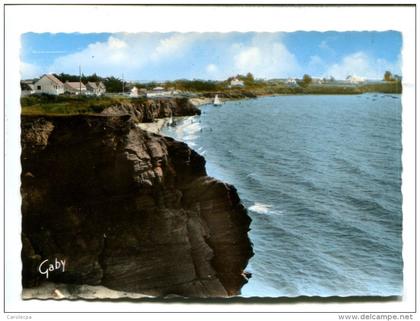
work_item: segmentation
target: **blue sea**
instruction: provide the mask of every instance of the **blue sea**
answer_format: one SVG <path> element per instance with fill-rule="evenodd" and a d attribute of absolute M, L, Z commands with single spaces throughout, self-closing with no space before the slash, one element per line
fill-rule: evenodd
<path fill-rule="evenodd" d="M 402 245 L 401 136 L 401 95 L 373 94 L 358 95 L 307 95 L 281 96 L 226 102 L 221 106 L 206 105 L 201 107 L 202 115 L 177 119 L 175 126 L 165 127 L 162 133 L 184 142 L 206 158 L 206 168 L 209 175 L 234 185 L 252 220 L 249 236 L 253 242 L 255 255 L 250 261 L 247 269 L 253 276 L 241 291 L 244 297 L 258 296 L 271 297 L 318 296 L 401 295 L 403 279 Z"/>

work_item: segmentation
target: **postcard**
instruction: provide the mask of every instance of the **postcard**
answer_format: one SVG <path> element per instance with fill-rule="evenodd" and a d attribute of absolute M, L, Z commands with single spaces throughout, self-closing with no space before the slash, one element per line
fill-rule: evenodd
<path fill-rule="evenodd" d="M 158 300 L 220 300 L 238 299 L 245 304 L 255 299 L 336 298 L 373 298 L 401 301 L 406 294 L 404 244 L 403 223 L 409 214 L 403 210 L 404 132 L 403 97 L 411 79 L 403 70 L 406 39 L 403 31 L 390 24 L 388 28 L 359 30 L 323 29 L 210 31 L 196 30 L 153 31 L 144 28 L 109 31 L 105 26 L 101 31 L 31 30 L 20 33 L 19 79 L 20 201 L 20 238 L 21 272 L 21 298 L 24 302 L 36 299 L 129 301 Z"/>

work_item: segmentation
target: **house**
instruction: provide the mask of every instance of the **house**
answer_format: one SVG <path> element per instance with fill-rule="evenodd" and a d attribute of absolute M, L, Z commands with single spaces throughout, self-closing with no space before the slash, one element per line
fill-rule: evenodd
<path fill-rule="evenodd" d="M 39 80 L 34 83 L 35 91 L 37 93 L 41 93 L 53 95 L 59 95 L 64 93 L 64 84 L 57 78 L 54 75 L 50 74 L 44 74 Z"/>
<path fill-rule="evenodd" d="M 36 93 L 35 85 L 33 80 L 22 80 L 20 84 L 21 86 L 21 96 L 25 96 L 30 95 Z"/>
<path fill-rule="evenodd" d="M 104 84 L 101 82 L 88 82 L 86 85 L 86 92 L 87 94 L 99 96 L 105 93 L 106 92 L 106 88 Z"/>
<path fill-rule="evenodd" d="M 328 83 L 332 83 L 336 82 L 335 78 L 332 76 L 328 76 L 330 77 L 324 77 L 323 79 L 323 83 L 327 84 Z"/>
<path fill-rule="evenodd" d="M 297 82 L 296 79 L 289 77 L 286 82 L 286 83 L 289 87 L 293 87 L 297 86 Z"/>
<path fill-rule="evenodd" d="M 231 80 L 230 83 L 230 87 L 242 87 L 244 86 L 244 82 L 243 81 L 236 78 L 235 78 Z"/>
<path fill-rule="evenodd" d="M 158 97 L 164 97 L 171 96 L 171 92 L 164 89 L 166 88 L 162 87 L 159 86 L 152 89 L 152 92 L 147 92 L 147 95 L 145 95 L 149 98 Z"/>
<path fill-rule="evenodd" d="M 138 88 L 135 86 L 133 87 L 132 88 L 129 95 L 131 96 L 129 97 L 136 97 L 140 96 L 138 94 Z"/>
<path fill-rule="evenodd" d="M 349 75 L 350 76 L 347 76 L 345 80 L 347 83 L 356 84 L 362 83 L 366 81 L 366 79 L 361 77 Z"/>
<path fill-rule="evenodd" d="M 83 83 L 79 82 L 72 82 L 66 81 L 64 85 L 65 91 L 65 92 L 78 95 L 79 94 L 85 94 L 87 90 L 86 86 Z"/>
<path fill-rule="evenodd" d="M 318 78 L 312 77 L 312 82 L 313 84 L 317 84 L 319 85 L 324 83 L 324 80 L 320 78 Z"/>

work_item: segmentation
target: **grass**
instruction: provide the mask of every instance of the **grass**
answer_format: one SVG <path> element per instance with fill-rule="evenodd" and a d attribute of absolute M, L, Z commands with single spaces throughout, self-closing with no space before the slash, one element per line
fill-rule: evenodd
<path fill-rule="evenodd" d="M 58 96 L 46 95 L 33 95 L 29 96 L 21 97 L 22 115 L 43 115 L 47 114 L 58 115 L 68 115 L 100 113 L 106 108 L 113 105 L 120 105 L 129 102 L 137 102 L 141 103 L 145 100 L 140 98 L 132 99 L 127 97 L 115 96 L 104 96 L 100 97 L 90 96 L 70 96 L 62 95 Z"/>

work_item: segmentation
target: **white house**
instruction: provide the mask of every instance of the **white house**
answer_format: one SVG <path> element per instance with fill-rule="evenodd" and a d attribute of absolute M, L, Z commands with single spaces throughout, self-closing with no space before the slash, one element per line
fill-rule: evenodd
<path fill-rule="evenodd" d="M 43 93 L 53 95 L 59 95 L 64 93 L 64 84 L 57 78 L 54 75 L 50 74 L 44 74 L 39 80 L 34 83 L 35 91 L 37 93 Z"/>
<path fill-rule="evenodd" d="M 235 78 L 231 80 L 230 85 L 232 87 L 242 87 L 244 86 L 244 82 L 243 81 L 236 78 Z"/>
<path fill-rule="evenodd" d="M 366 81 L 366 79 L 361 77 L 349 75 L 349 76 L 346 77 L 346 82 L 353 84 L 357 84 L 362 83 Z"/>
<path fill-rule="evenodd" d="M 320 78 L 318 78 L 312 77 L 312 83 L 315 84 L 323 84 L 324 82 L 324 80 Z"/>
<path fill-rule="evenodd" d="M 146 96 L 149 98 L 158 97 L 164 97 L 171 96 L 171 92 L 167 90 L 163 87 L 162 87 L 159 86 L 152 89 L 152 92 L 147 92 Z"/>
<path fill-rule="evenodd" d="M 86 93 L 86 87 L 83 83 L 79 82 L 72 82 L 66 81 L 64 85 L 65 91 L 66 92 L 78 95 L 78 94 L 82 93 L 82 94 Z"/>
<path fill-rule="evenodd" d="M 289 87 L 292 87 L 297 86 L 297 83 L 296 79 L 289 77 L 286 82 Z"/>
<path fill-rule="evenodd" d="M 132 88 L 129 95 L 131 96 L 129 97 L 138 97 L 138 88 L 135 86 L 133 87 Z"/>
<path fill-rule="evenodd" d="M 94 82 L 88 82 L 86 85 L 86 90 L 88 94 L 93 95 L 99 96 L 105 93 L 106 92 L 106 88 L 104 84 L 101 82 L 96 83 Z"/>

